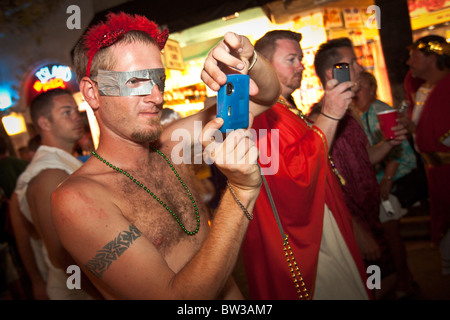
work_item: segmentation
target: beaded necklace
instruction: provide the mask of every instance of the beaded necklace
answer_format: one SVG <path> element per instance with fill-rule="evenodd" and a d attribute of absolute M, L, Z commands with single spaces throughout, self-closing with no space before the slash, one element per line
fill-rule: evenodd
<path fill-rule="evenodd" d="M 199 232 L 200 222 L 200 217 L 198 209 L 196 202 L 193 197 L 193 196 L 185 182 L 184 182 L 175 169 L 174 165 L 171 163 L 170 158 L 165 155 L 160 151 L 156 148 L 152 147 L 159 155 L 165 159 L 167 163 L 171 168 L 173 172 L 187 193 L 187 195 L 192 202 L 193 208 L 194 208 L 197 221 L 197 225 L 195 231 L 188 231 L 180 220 L 179 216 L 153 192 L 149 188 L 145 186 L 135 178 L 128 172 L 112 164 L 103 158 L 94 151 L 93 150 L 91 154 L 111 168 L 116 172 L 121 173 L 128 178 L 139 187 L 146 191 L 149 196 L 152 197 L 166 209 L 169 214 L 176 220 L 180 227 L 186 234 L 190 235 L 194 235 Z"/>
<path fill-rule="evenodd" d="M 306 117 L 305 116 L 302 111 L 291 105 L 284 97 L 280 96 L 278 100 L 278 104 L 279 103 L 298 116 L 304 121 L 306 125 L 316 132 L 321 138 L 327 150 L 327 146 L 325 138 L 322 133 L 322 132 L 313 127 L 313 124 L 311 120 L 310 120 Z M 344 178 L 339 172 L 333 160 L 331 155 L 328 155 L 328 161 L 330 162 L 331 168 L 333 172 L 337 177 L 341 185 L 343 186 L 347 183 L 346 182 Z"/>

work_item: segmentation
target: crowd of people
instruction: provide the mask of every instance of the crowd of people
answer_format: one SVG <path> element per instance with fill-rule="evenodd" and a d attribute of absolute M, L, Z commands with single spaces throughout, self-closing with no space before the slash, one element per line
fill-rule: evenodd
<path fill-rule="evenodd" d="M 450 110 L 447 87 L 450 80 L 450 45 L 442 37 L 432 36 L 419 39 L 410 47 L 409 72 L 405 80 L 405 92 L 412 107 L 399 114 L 394 139 L 386 139 L 381 132 L 376 113 L 394 108 L 377 99 L 377 79 L 359 65 L 350 38 L 332 39 L 320 45 L 315 55 L 314 67 L 324 89 L 324 96 L 304 115 L 296 105 L 291 94 L 301 86 L 303 70 L 302 34 L 286 30 L 269 31 L 253 45 L 247 37 L 228 32 L 208 54 L 200 77 L 211 90 L 218 91 L 230 73 L 248 74 L 250 78 L 249 127 L 218 135 L 223 120 L 216 117 L 215 102 L 197 113 L 183 118 L 163 107 L 165 73 L 160 54 L 168 38 L 168 32 L 143 16 L 110 13 L 105 22 L 92 27 L 80 40 L 74 51 L 74 64 L 81 93 L 94 112 L 100 131 L 98 147 L 88 156 L 76 150 L 86 131 L 71 92 L 56 88 L 37 97 L 30 105 L 30 115 L 38 135 L 28 147 L 33 152 L 26 161 L 7 160 L 6 148 L 1 145 L 2 217 L 8 217 L 10 231 L 0 251 L 5 286 L 21 277 L 11 272 L 11 255 L 22 268 L 30 284 L 32 299 L 246 299 L 232 275 L 238 256 L 242 254 L 250 299 L 381 300 L 389 292 L 397 299 L 410 297 L 414 292 L 414 278 L 408 266 L 406 250 L 400 232 L 400 220 L 407 210 L 418 201 L 429 201 L 432 241 L 440 246 L 443 274 L 450 274 L 450 206 L 448 194 L 450 179 Z M 197 149 L 198 143 L 210 165 L 174 161 L 172 154 Z M 67 267 L 76 265 L 81 269 L 81 287 L 75 290 L 67 285 Z M 351 80 L 339 84 L 333 77 L 333 65 L 347 62 Z M 376 265 L 381 269 L 381 289 L 368 286 L 367 266 Z M 181 151 L 172 134 L 180 127 L 188 133 L 187 145 Z M 392 204 L 392 212 L 382 204 L 386 201 Z M 202 123 L 202 131 L 195 130 L 198 123 Z M 2 174 L 8 165 L 8 177 Z"/>

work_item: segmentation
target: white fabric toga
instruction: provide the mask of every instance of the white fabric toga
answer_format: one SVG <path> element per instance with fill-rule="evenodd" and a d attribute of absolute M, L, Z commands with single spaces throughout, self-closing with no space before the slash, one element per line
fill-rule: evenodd
<path fill-rule="evenodd" d="M 317 272 L 314 294 L 314 300 L 340 300 L 344 299 L 353 300 L 366 300 L 369 298 L 362 279 L 356 265 L 336 222 L 330 210 L 325 203 L 322 238 L 320 247 Z"/>

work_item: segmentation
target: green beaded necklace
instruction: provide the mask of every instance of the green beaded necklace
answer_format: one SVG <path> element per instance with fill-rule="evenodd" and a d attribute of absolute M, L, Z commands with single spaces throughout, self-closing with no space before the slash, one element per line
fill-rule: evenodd
<path fill-rule="evenodd" d="M 199 232 L 200 222 L 200 217 L 197 205 L 187 185 L 183 181 L 175 169 L 174 165 L 171 163 L 170 159 L 157 149 L 152 147 L 155 151 L 165 159 L 168 165 L 169 165 L 183 187 L 186 191 L 188 196 L 192 202 L 194 208 L 197 221 L 197 225 L 195 231 L 188 231 L 180 220 L 177 214 L 170 209 L 159 197 L 148 188 L 138 181 L 129 173 L 122 169 L 110 163 L 105 159 L 104 159 L 94 151 L 92 151 L 92 155 L 94 156 L 118 173 L 121 173 L 128 178 L 139 187 L 141 188 L 157 201 L 170 213 L 180 226 L 185 233 L 189 235 L 194 235 Z"/>

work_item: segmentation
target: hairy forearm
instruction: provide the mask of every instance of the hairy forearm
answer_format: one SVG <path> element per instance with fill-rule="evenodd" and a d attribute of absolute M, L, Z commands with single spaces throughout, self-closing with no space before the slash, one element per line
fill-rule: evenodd
<path fill-rule="evenodd" d="M 275 104 L 277 100 L 281 93 L 281 86 L 274 68 L 271 63 L 260 54 L 259 53 L 257 62 L 249 73 L 249 74 L 258 86 L 259 90 L 258 94 L 255 96 L 249 98 L 256 103 L 270 107 Z"/>

